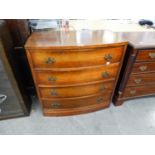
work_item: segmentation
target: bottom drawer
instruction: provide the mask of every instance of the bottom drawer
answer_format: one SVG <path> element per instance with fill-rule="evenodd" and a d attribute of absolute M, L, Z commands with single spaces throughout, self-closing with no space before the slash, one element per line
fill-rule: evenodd
<path fill-rule="evenodd" d="M 107 104 L 107 100 L 109 100 L 110 100 L 111 94 L 111 93 L 104 95 L 102 94 L 83 97 L 69 98 L 54 99 L 42 100 L 43 108 L 58 109 L 73 108 L 77 108 L 86 106 L 102 104 L 104 103 Z M 109 105 L 110 101 L 108 103 Z"/>
<path fill-rule="evenodd" d="M 136 97 L 140 96 L 151 95 L 155 94 L 155 85 L 146 85 L 148 86 L 143 86 L 129 87 L 126 88 L 124 93 L 123 97 Z"/>
<path fill-rule="evenodd" d="M 92 112 L 104 109 L 108 107 L 109 107 L 109 101 L 105 101 L 104 103 L 95 105 L 91 105 L 89 106 L 76 108 L 64 109 L 54 109 L 54 110 L 52 109 L 44 108 L 43 111 L 44 116 L 65 116 L 74 115 L 86 113 Z"/>

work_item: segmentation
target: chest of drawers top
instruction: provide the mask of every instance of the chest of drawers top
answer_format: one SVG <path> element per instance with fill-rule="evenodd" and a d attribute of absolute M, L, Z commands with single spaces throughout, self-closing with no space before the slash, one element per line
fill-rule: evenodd
<path fill-rule="evenodd" d="M 135 49 L 146 49 L 155 48 L 155 32 L 153 29 L 152 31 L 138 32 L 117 32 L 117 36 L 120 40 L 125 41 L 126 41 Z"/>
<path fill-rule="evenodd" d="M 99 47 L 105 47 L 109 45 L 109 44 L 113 44 L 113 46 L 124 45 L 125 42 L 122 37 L 118 34 L 111 31 L 97 30 L 81 30 L 77 31 L 54 31 L 34 32 L 29 38 L 25 46 L 27 50 L 28 49 L 32 49 L 36 48 L 43 49 L 61 49 L 59 48 L 67 49 L 71 49 L 69 48 L 75 49 L 80 47 L 85 48 L 90 47 L 88 46 L 94 47 L 92 46 Z"/>

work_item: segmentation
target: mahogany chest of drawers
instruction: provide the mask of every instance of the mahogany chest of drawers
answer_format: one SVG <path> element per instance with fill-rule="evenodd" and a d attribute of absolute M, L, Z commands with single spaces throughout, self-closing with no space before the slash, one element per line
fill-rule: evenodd
<path fill-rule="evenodd" d="M 43 108 L 43 112 L 45 116 L 57 116 L 70 115 L 90 112 L 105 108 L 109 106 L 111 102 L 112 98 L 119 74 L 122 64 L 123 59 L 126 51 L 127 42 L 123 42 L 116 39 L 117 38 L 112 32 L 108 32 L 109 35 L 107 36 L 105 31 L 92 31 L 85 30 L 81 31 L 66 31 L 38 32 L 34 32 L 30 37 L 25 45 L 26 51 L 39 99 Z"/>
<path fill-rule="evenodd" d="M 126 56 L 124 63 L 124 66 L 121 72 L 121 76 L 119 78 L 119 82 L 118 82 L 113 101 L 115 105 L 119 105 L 123 104 L 124 101 L 127 100 L 139 97 L 150 96 L 155 95 L 155 33 L 151 32 L 143 32 L 139 33 L 130 33 L 126 35 L 129 42 L 129 44 Z"/>

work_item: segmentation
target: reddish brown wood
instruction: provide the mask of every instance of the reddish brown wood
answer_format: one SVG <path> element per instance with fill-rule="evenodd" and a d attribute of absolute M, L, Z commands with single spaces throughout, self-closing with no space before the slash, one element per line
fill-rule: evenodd
<path fill-rule="evenodd" d="M 133 69 L 132 70 L 132 74 L 145 73 L 150 72 L 154 72 L 155 70 L 155 61 L 153 62 L 149 62 L 135 63 Z"/>
<path fill-rule="evenodd" d="M 148 50 L 150 49 L 146 50 L 139 50 L 136 60 L 137 62 L 142 61 L 155 61 L 155 50 L 153 49 Z"/>
<path fill-rule="evenodd" d="M 57 109 L 62 109 L 73 108 L 86 107 L 92 105 L 97 105 L 95 104 L 100 105 L 102 103 L 108 104 L 106 103 L 108 103 L 110 98 L 109 99 L 110 94 L 108 95 L 104 95 L 100 93 L 101 94 L 96 95 L 86 96 L 80 97 L 68 98 L 50 99 L 44 99 L 42 100 L 43 106 L 44 108 Z"/>
<path fill-rule="evenodd" d="M 84 107 L 73 108 L 59 109 L 53 109 L 53 110 L 49 108 L 44 108 L 43 111 L 44 116 L 64 116 L 75 115 L 80 114 L 93 112 L 98 110 L 102 110 L 109 107 L 110 103 L 109 105 L 109 101 L 105 102 L 107 101 L 103 102 L 100 104 L 92 105 Z"/>
<path fill-rule="evenodd" d="M 155 79 L 154 81 L 155 73 L 154 75 L 155 69 L 155 58 L 154 60 L 155 46 L 154 44 L 155 40 L 155 33 L 153 32 L 143 32 L 135 33 L 137 32 L 131 33 L 126 33 L 126 32 L 122 35 L 124 39 L 129 41 L 128 52 L 127 51 L 128 55 L 125 57 L 124 64 L 125 64 L 121 70 L 121 74 L 118 81 L 117 88 L 115 91 L 115 94 L 113 98 L 113 101 L 115 105 L 119 105 L 123 104 L 124 101 L 135 98 L 155 95 Z"/>
<path fill-rule="evenodd" d="M 117 106 L 121 106 L 124 102 L 125 101 L 121 98 L 122 99 L 117 98 L 114 100 L 113 98 L 114 102 L 114 105 Z"/>
<path fill-rule="evenodd" d="M 128 81 L 127 87 L 128 86 L 133 86 L 142 85 L 146 85 L 149 84 L 147 85 L 152 84 L 150 85 L 155 84 L 155 73 L 144 73 L 142 74 L 137 74 L 131 75 Z"/>
<path fill-rule="evenodd" d="M 49 116 L 68 115 L 84 113 L 98 110 L 109 106 L 116 84 L 122 64 L 126 48 L 127 43 L 116 38 L 115 33 L 109 32 L 114 40 L 109 41 L 105 31 L 70 31 L 66 32 L 58 31 L 53 32 L 41 32 L 33 33 L 26 43 L 27 54 L 33 76 L 35 83 L 38 95 L 43 107 L 43 111 L 44 115 Z M 61 103 L 62 105 L 56 109 L 49 108 L 50 100 L 59 100 L 61 99 L 66 100 Z M 96 98 L 98 94 L 102 95 L 106 100 L 101 100 L 99 104 L 95 102 Z M 52 76 L 51 81 L 53 82 L 49 84 L 49 76 Z M 79 102 L 76 101 L 77 97 L 81 98 Z M 78 36 L 81 40 L 76 40 Z M 68 99 L 72 97 L 72 102 Z M 90 98 L 86 101 L 85 97 Z M 57 106 L 56 102 L 53 106 Z M 93 35 L 87 35 L 91 33 Z"/>
<path fill-rule="evenodd" d="M 56 50 L 56 49 L 60 50 L 71 49 L 80 49 L 82 50 L 90 48 L 89 49 L 95 48 L 95 49 L 103 47 L 105 48 L 107 47 L 109 48 L 123 46 L 128 43 L 128 41 L 124 41 L 126 40 L 120 36 L 122 36 L 122 34 L 118 34 L 114 32 L 106 30 L 107 31 L 101 30 L 78 30 L 76 31 L 51 31 L 35 32 L 30 36 L 26 43 L 25 47 L 30 50 L 31 49 L 35 50 L 36 49 L 42 50 L 47 49 L 45 50 L 49 49 L 52 50 L 52 49 Z"/>
<path fill-rule="evenodd" d="M 93 82 L 100 81 L 114 80 L 117 74 L 118 70 L 119 63 L 114 63 L 116 64 L 113 64 L 105 66 L 104 65 L 92 67 L 88 67 L 87 69 L 81 68 L 75 68 L 75 70 L 66 70 L 62 71 L 58 69 L 55 71 L 39 70 L 35 71 L 36 79 L 38 84 L 41 85 L 52 85 L 52 87 L 55 87 L 59 85 L 63 86 L 66 85 L 75 85 L 77 82 L 77 85 L 80 84 Z M 108 77 L 104 77 L 104 73 L 107 72 L 109 76 Z"/>
<path fill-rule="evenodd" d="M 67 97 L 71 97 L 86 96 L 99 93 L 108 94 L 112 91 L 112 89 L 114 81 L 110 81 L 110 82 L 99 83 L 86 85 L 65 87 L 61 87 L 51 88 L 50 86 L 48 87 L 40 87 L 39 90 L 41 98 L 56 98 Z"/>
<path fill-rule="evenodd" d="M 62 68 L 67 67 L 65 68 L 82 67 L 86 67 L 91 66 L 102 65 L 111 63 L 115 63 L 120 61 L 123 54 L 123 46 L 118 46 L 120 47 L 110 48 L 111 47 L 103 48 L 92 48 L 84 49 L 82 48 L 74 50 L 71 48 L 72 49 L 62 50 L 64 49 L 53 50 L 47 49 L 49 50 L 41 50 L 37 49 L 33 50 L 30 50 L 31 58 L 32 56 L 33 67 L 36 68 Z M 110 56 L 111 58 L 110 60 L 106 60 L 109 59 L 106 57 Z M 50 61 L 48 64 L 48 60 L 54 61 L 50 63 Z"/>
<path fill-rule="evenodd" d="M 155 84 L 151 85 L 140 86 L 132 87 L 127 87 L 124 92 L 123 96 L 124 98 L 133 97 L 137 97 L 145 95 L 145 96 L 155 94 Z"/>

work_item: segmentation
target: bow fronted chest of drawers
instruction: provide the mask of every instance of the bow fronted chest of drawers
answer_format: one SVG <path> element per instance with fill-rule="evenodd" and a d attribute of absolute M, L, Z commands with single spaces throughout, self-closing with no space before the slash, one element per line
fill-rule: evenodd
<path fill-rule="evenodd" d="M 129 43 L 128 49 L 127 51 L 127 55 L 124 62 L 124 66 L 121 72 L 122 72 L 118 82 L 113 101 L 115 105 L 119 105 L 123 104 L 124 101 L 135 98 L 150 96 L 154 96 L 155 94 L 155 32 L 139 32 L 135 33 L 128 33 L 124 34 Z"/>
<path fill-rule="evenodd" d="M 110 105 L 122 64 L 126 49 L 127 42 L 123 42 L 117 38 L 115 34 L 109 31 L 94 31 L 84 30 L 82 31 L 66 31 L 34 32 L 30 37 L 27 42 L 25 46 L 28 58 L 38 95 L 40 101 L 42 106 L 44 115 L 47 116 L 57 116 L 70 115 L 90 112 L 105 108 Z"/>

